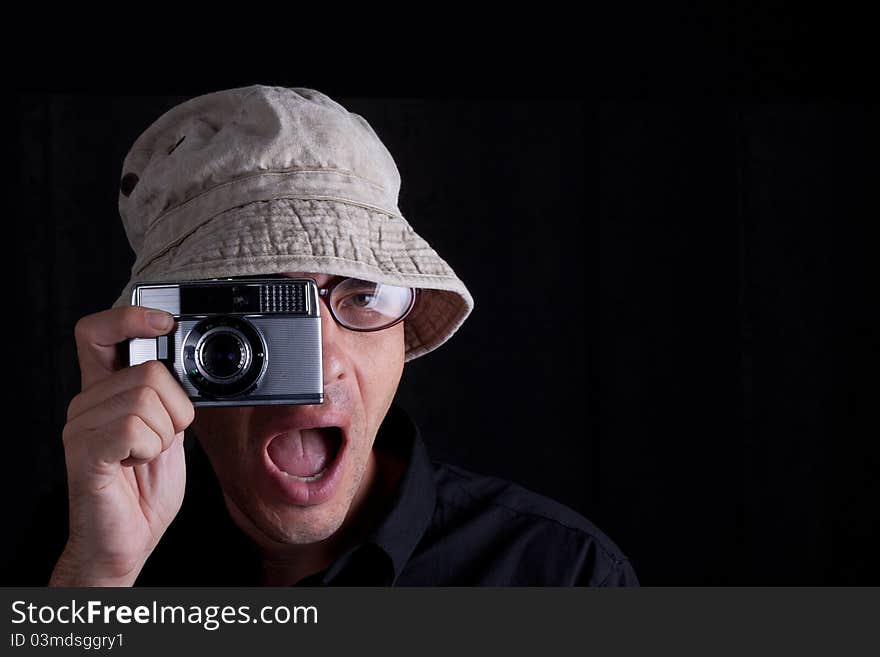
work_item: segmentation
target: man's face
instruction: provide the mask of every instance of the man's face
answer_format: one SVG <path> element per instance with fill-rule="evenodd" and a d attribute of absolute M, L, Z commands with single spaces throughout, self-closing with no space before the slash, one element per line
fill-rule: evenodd
<path fill-rule="evenodd" d="M 404 322 L 383 330 L 371 332 L 353 332 L 336 323 L 326 305 L 321 307 L 324 391 L 323 405 L 275 405 L 228 407 L 198 407 L 192 427 L 210 460 L 222 486 L 231 515 L 246 533 L 265 547 L 311 543 L 326 539 L 339 529 L 352 506 L 360 504 L 376 472 L 376 463 L 372 448 L 379 427 L 391 404 L 404 368 Z M 329 446 L 328 463 L 333 463 L 319 481 L 309 483 L 292 479 L 277 467 L 280 452 L 301 455 L 313 445 L 318 453 Z M 324 274 L 286 273 L 289 277 L 307 276 L 315 279 L 321 289 L 341 278 Z M 311 429 L 334 425 L 342 430 Z"/>

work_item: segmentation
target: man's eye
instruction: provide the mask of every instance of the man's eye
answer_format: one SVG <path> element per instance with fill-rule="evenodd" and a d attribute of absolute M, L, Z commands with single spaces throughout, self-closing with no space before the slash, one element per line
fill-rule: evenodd
<path fill-rule="evenodd" d="M 368 307 L 374 303 L 375 297 L 374 295 L 365 293 L 356 294 L 350 295 L 349 299 L 353 305 L 363 308 Z"/>
<path fill-rule="evenodd" d="M 380 304 L 381 300 L 372 290 L 360 292 L 353 291 L 347 294 L 339 300 L 338 307 L 343 308 L 347 308 L 355 310 L 368 309 L 374 308 Z"/>

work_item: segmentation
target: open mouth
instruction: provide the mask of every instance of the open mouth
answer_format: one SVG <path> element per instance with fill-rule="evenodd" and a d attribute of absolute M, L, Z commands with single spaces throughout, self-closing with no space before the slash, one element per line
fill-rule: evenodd
<path fill-rule="evenodd" d="M 275 437 L 267 448 L 269 457 L 282 474 L 288 478 L 303 482 L 313 482 L 322 478 L 327 472 L 339 453 L 343 438 L 341 428 L 334 426 L 328 426 L 288 432 Z"/>
<path fill-rule="evenodd" d="M 349 429 L 344 416 L 338 413 L 333 418 L 329 412 L 320 417 L 290 419 L 286 427 L 280 422 L 264 443 L 262 463 L 269 481 L 274 482 L 272 488 L 281 504 L 305 507 L 323 504 L 335 498 L 341 486 L 346 468 L 349 438 Z M 323 426 L 313 426 L 322 423 L 328 423 Z"/>

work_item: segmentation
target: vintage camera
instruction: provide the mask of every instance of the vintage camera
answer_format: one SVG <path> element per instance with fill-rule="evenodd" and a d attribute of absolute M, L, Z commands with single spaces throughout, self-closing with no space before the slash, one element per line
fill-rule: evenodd
<path fill-rule="evenodd" d="M 133 288 L 131 304 L 164 310 L 176 318 L 175 329 L 168 335 L 147 339 L 136 338 L 128 341 L 128 363 L 135 365 L 151 360 L 161 360 L 175 376 L 195 406 L 231 406 L 273 404 L 319 404 L 323 402 L 322 351 L 320 307 L 316 282 L 306 278 L 262 278 L 258 279 L 216 279 L 192 281 L 142 283 Z"/>

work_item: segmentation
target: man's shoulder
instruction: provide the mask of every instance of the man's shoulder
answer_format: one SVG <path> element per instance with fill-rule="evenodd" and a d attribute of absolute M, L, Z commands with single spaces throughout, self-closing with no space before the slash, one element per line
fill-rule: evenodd
<path fill-rule="evenodd" d="M 507 509 L 515 514 L 532 516 L 537 520 L 544 520 L 558 524 L 574 531 L 585 532 L 598 531 L 596 527 L 582 515 L 571 508 L 545 495 L 539 493 L 513 481 L 495 476 L 483 474 L 448 463 L 433 461 L 438 492 L 443 498 L 444 502 L 462 505 L 487 504 Z"/>
<path fill-rule="evenodd" d="M 471 522 L 477 517 L 491 516 L 500 536 L 522 538 L 527 535 L 533 542 L 558 545 L 574 558 L 592 562 L 589 570 L 594 574 L 590 583 L 598 584 L 625 571 L 625 576 L 635 579 L 627 557 L 618 546 L 598 527 L 581 513 L 554 499 L 515 482 L 500 477 L 482 474 L 448 463 L 433 461 L 437 493 L 437 513 L 442 514 L 448 523 Z"/>

